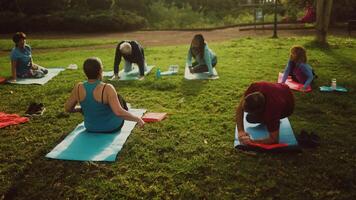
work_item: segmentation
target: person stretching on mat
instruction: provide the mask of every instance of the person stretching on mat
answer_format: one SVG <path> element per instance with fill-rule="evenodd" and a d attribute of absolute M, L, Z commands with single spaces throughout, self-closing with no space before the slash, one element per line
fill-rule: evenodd
<path fill-rule="evenodd" d="M 293 46 L 290 51 L 290 57 L 288 62 L 283 73 L 282 83 L 285 83 L 289 75 L 290 76 L 291 76 L 293 81 L 303 84 L 304 84 L 302 91 L 305 91 L 307 87 L 311 84 L 315 76 L 312 67 L 308 64 L 307 63 L 307 59 L 306 50 L 301 46 Z"/>
<path fill-rule="evenodd" d="M 17 78 L 41 78 L 45 76 L 48 72 L 48 70 L 38 65 L 33 62 L 32 53 L 31 47 L 27 44 L 26 43 L 26 37 L 25 33 L 21 32 L 18 32 L 14 34 L 12 39 L 15 44 L 15 46 L 12 50 L 10 54 L 11 62 L 12 75 L 12 79 L 8 80 L 11 82 L 15 82 Z"/>
<path fill-rule="evenodd" d="M 128 73 L 128 72 L 132 71 L 132 63 L 136 63 L 138 65 L 139 69 L 140 80 L 144 80 L 144 72 L 147 71 L 143 47 L 136 41 L 121 41 L 117 46 L 116 48 L 114 64 L 114 75 L 111 80 L 119 79 L 119 67 L 121 60 L 122 56 L 125 60 L 124 68 L 124 72 Z"/>
<path fill-rule="evenodd" d="M 294 108 L 294 97 L 288 86 L 284 84 L 280 83 L 258 82 L 251 84 L 245 92 L 243 97 L 236 109 L 236 120 L 238 131 L 238 138 L 241 143 L 246 144 L 253 143 L 270 144 L 274 144 L 279 142 L 279 133 L 280 119 L 290 116 L 293 112 Z M 249 123 L 260 123 L 265 124 L 269 132 L 269 137 L 264 139 L 256 140 L 252 140 L 247 132 L 245 132 L 243 121 L 244 117 L 244 112 L 247 112 L 246 119 Z"/>
<path fill-rule="evenodd" d="M 84 72 L 87 77 L 87 81 L 77 83 L 73 89 L 70 96 L 65 105 L 65 110 L 68 112 L 82 112 L 84 116 L 84 125 L 88 132 L 112 132 L 120 130 L 124 124 L 124 120 L 134 121 L 137 122 L 140 127 L 143 127 L 145 123 L 140 117 L 135 116 L 129 112 L 125 102 L 121 96 L 117 94 L 116 89 L 110 84 L 102 83 L 102 73 L 103 69 L 101 59 L 94 57 L 86 59 L 83 65 Z M 76 107 L 77 103 L 80 103 L 81 108 Z"/>
<path fill-rule="evenodd" d="M 207 43 L 206 43 L 202 34 L 198 34 L 193 37 L 193 38 L 191 45 L 188 52 L 186 64 L 188 66 L 191 73 L 197 73 L 208 72 L 210 76 L 213 76 L 213 67 L 215 67 L 217 63 L 217 58 L 213 51 L 208 47 Z M 194 64 L 193 62 L 192 64 L 192 56 L 195 60 Z"/>

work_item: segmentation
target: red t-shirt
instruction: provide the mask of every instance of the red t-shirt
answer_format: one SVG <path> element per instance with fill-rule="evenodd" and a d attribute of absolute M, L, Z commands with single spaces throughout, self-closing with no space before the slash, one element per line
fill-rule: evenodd
<path fill-rule="evenodd" d="M 266 125 L 269 132 L 271 132 L 279 130 L 280 123 L 280 119 L 290 116 L 293 112 L 294 108 L 294 97 L 288 86 L 282 83 L 257 82 L 256 83 L 252 83 L 246 91 L 244 95 L 246 96 L 254 92 L 260 92 L 264 95 L 265 99 L 265 109 L 262 115 L 262 122 Z"/>

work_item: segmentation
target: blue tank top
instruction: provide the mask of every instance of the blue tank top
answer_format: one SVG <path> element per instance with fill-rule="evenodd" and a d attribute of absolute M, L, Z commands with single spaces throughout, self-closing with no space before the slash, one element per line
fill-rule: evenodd
<path fill-rule="evenodd" d="M 123 119 L 115 115 L 108 104 L 99 103 L 94 99 L 93 92 L 96 87 L 101 82 L 98 80 L 93 83 L 84 82 L 83 86 L 84 86 L 86 92 L 86 96 L 84 100 L 80 104 L 83 112 L 84 118 L 84 125 L 88 132 L 111 132 L 115 130 L 119 129 L 124 121 Z"/>

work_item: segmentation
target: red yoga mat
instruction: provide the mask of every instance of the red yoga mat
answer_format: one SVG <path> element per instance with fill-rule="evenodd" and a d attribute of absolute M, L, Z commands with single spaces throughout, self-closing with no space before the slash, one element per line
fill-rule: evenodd
<path fill-rule="evenodd" d="M 263 149 L 269 150 L 283 147 L 287 147 L 289 145 L 287 144 L 280 143 L 278 144 L 262 144 L 252 143 L 248 145 L 252 146 L 259 147 Z"/>
<path fill-rule="evenodd" d="M 291 77 L 289 75 L 285 83 L 287 85 L 288 85 L 290 89 L 298 91 L 302 91 L 302 89 L 304 85 L 305 84 L 303 84 L 293 81 Z M 283 77 L 283 73 L 279 73 L 278 82 L 279 83 L 281 83 Z M 312 89 L 310 85 L 306 88 L 305 92 L 311 92 L 312 90 Z"/>
<path fill-rule="evenodd" d="M 20 117 L 19 115 L 15 114 L 9 114 L 1 112 L 0 113 L 0 128 L 3 128 L 12 125 L 16 125 L 22 123 L 28 122 L 29 120 L 29 118 L 25 117 Z"/>

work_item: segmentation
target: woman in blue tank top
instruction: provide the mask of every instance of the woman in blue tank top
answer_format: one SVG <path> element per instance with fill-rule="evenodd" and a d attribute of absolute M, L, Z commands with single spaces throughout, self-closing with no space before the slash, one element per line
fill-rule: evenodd
<path fill-rule="evenodd" d="M 140 127 L 143 127 L 144 121 L 139 117 L 133 115 L 127 111 L 126 103 L 123 100 L 116 92 L 115 88 L 110 84 L 102 83 L 102 64 L 100 58 L 89 58 L 83 63 L 83 68 L 88 80 L 82 83 L 78 83 L 73 89 L 70 96 L 65 105 L 65 110 L 68 112 L 82 112 L 84 116 L 84 125 L 88 132 L 113 132 L 121 129 L 125 120 L 133 121 L 137 122 Z M 77 103 L 79 103 L 81 107 L 80 109 L 76 108 Z"/>

